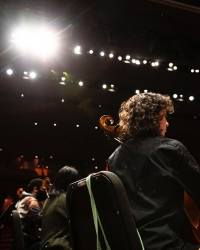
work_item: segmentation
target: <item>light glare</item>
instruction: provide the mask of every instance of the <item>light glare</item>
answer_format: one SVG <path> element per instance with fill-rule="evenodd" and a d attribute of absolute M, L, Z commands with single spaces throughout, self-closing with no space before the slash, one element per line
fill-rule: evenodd
<path fill-rule="evenodd" d="M 8 75 L 12 75 L 13 71 L 12 69 L 8 69 L 7 72 Z"/>
<path fill-rule="evenodd" d="M 31 72 L 30 74 L 30 78 L 34 79 L 36 77 L 36 73 L 35 72 Z"/>
<path fill-rule="evenodd" d="M 55 36 L 54 34 L 45 28 L 37 29 L 39 28 L 22 28 L 17 31 L 17 32 L 12 34 L 13 39 L 12 41 L 16 44 L 18 48 L 27 53 L 31 53 L 35 55 L 39 55 L 46 56 L 53 53 L 57 47 Z"/>
<path fill-rule="evenodd" d="M 191 101 L 195 100 L 194 99 L 194 96 L 190 96 L 189 99 Z"/>

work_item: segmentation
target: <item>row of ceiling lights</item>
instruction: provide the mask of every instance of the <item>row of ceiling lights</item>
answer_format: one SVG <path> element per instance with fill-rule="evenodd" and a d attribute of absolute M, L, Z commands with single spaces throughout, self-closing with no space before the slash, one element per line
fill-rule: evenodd
<path fill-rule="evenodd" d="M 119 61 L 123 61 L 125 63 L 132 63 L 137 65 L 144 64 L 144 65 L 149 64 L 153 67 L 157 67 L 161 64 L 157 61 L 155 61 L 143 59 L 136 59 L 128 54 L 124 56 L 118 55 L 116 56 Z M 166 67 L 168 71 L 174 71 L 178 70 L 178 66 L 174 65 L 171 61 L 170 63 L 168 63 Z M 74 49 L 74 53 L 77 54 L 82 54 L 81 52 L 81 48 L 80 46 L 76 46 Z M 199 73 L 199 69 L 193 69 L 188 68 L 188 72 L 189 71 L 192 73 Z M 101 57 L 107 56 L 105 55 L 107 54 L 103 51 L 98 52 Z M 110 58 L 114 58 L 115 57 L 114 53 L 108 53 L 108 57 Z M 90 49 L 87 53 L 92 55 L 93 53 L 94 55 L 94 50 Z M 161 63 L 163 63 L 162 61 Z"/>
<path fill-rule="evenodd" d="M 102 89 L 108 89 L 108 91 L 112 92 L 116 91 L 115 85 L 114 84 L 110 84 L 110 85 L 104 83 L 103 85 L 102 83 Z M 31 79 L 35 79 L 37 75 L 35 71 L 34 73 L 33 71 L 28 73 L 26 70 L 24 73 L 24 76 L 26 76 L 27 80 L 29 75 Z M 179 101 L 183 101 L 184 100 L 183 95 L 173 94 L 173 98 L 179 100 Z M 66 77 L 62 76 L 60 79 L 60 82 L 58 82 L 62 85 L 66 85 L 65 84 Z M 8 75 L 12 75 L 13 74 L 13 70 L 11 69 L 9 69 L 6 71 Z M 84 84 L 83 81 L 78 81 L 78 85 L 81 86 L 85 85 Z M 194 100 L 194 96 L 190 96 L 188 97 L 189 101 L 193 101 Z M 135 90 L 136 95 L 137 94 L 140 93 L 140 90 Z M 63 99 L 61 99 L 61 102 L 63 103 L 66 101 Z M 24 94 L 21 94 L 22 99 L 24 96 Z M 148 92 L 148 90 L 144 90 L 144 92 Z M 172 67 L 172 65 L 169 66 Z"/>

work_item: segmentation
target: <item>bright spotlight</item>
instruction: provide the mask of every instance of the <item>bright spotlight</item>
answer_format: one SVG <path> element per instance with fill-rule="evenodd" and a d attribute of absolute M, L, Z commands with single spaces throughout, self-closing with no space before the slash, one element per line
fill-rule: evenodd
<path fill-rule="evenodd" d="M 173 98 L 177 99 L 176 98 L 179 96 L 177 94 L 173 94 Z"/>
<path fill-rule="evenodd" d="M 36 73 L 34 72 L 30 72 L 29 77 L 30 75 L 30 78 L 34 79 L 36 77 Z"/>
<path fill-rule="evenodd" d="M 195 100 L 194 99 L 194 96 L 190 96 L 189 99 L 191 101 Z"/>
<path fill-rule="evenodd" d="M 83 82 L 81 81 L 79 81 L 79 86 L 83 86 Z"/>
<path fill-rule="evenodd" d="M 21 29 L 20 29 L 16 32 L 12 34 L 13 40 L 12 38 L 12 42 L 16 44 L 16 46 L 22 50 L 22 51 L 27 53 L 31 53 L 35 55 L 40 55 L 44 56 L 51 55 L 56 49 L 57 48 L 55 36 L 52 32 L 49 31 L 45 28 L 37 29 L 39 28 L 23 28 Z"/>
<path fill-rule="evenodd" d="M 106 54 L 104 52 L 100 52 L 100 55 L 103 56 Z"/>
<path fill-rule="evenodd" d="M 74 50 L 74 53 L 77 54 L 81 54 L 81 47 L 80 46 L 76 46 Z"/>
<path fill-rule="evenodd" d="M 8 75 L 12 75 L 13 74 L 13 70 L 12 69 L 8 69 L 7 72 Z"/>
<path fill-rule="evenodd" d="M 138 60 L 137 59 L 135 63 L 137 64 L 135 65 L 140 65 L 140 61 Z"/>

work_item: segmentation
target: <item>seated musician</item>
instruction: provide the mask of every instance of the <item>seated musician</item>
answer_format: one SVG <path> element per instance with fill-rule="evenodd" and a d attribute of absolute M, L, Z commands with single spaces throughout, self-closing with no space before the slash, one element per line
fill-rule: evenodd
<path fill-rule="evenodd" d="M 22 228 L 25 246 L 25 250 L 39 250 L 40 246 L 41 235 L 42 219 L 42 203 L 47 197 L 45 188 L 43 185 L 43 180 L 39 178 L 38 178 L 31 180 L 27 187 L 27 192 L 23 191 L 23 192 L 15 206 L 20 216 L 22 224 Z"/>
<path fill-rule="evenodd" d="M 184 190 L 190 195 L 200 208 L 200 167 L 182 143 L 174 139 L 164 137 L 169 125 L 166 116 L 174 112 L 173 103 L 169 96 L 155 93 L 142 93 L 134 95 L 129 99 L 121 104 L 119 111 L 119 137 L 123 143 L 117 148 L 109 158 L 109 170 L 115 173 L 123 182 L 138 229 L 144 245 L 145 250 L 176 250 L 180 249 L 185 250 L 200 249 L 200 245 L 193 245 L 185 241 L 183 233 L 184 211 L 183 207 L 184 201 Z"/>
<path fill-rule="evenodd" d="M 48 193 L 49 196 L 47 200 L 45 201 L 43 209 L 43 218 L 42 233 L 41 250 L 44 249 L 67 250 L 71 249 L 70 244 L 70 240 L 69 229 L 66 211 L 66 192 L 69 185 L 73 182 L 78 181 L 79 177 L 78 171 L 72 167 L 66 166 L 61 168 L 57 174 L 53 183 Z"/>

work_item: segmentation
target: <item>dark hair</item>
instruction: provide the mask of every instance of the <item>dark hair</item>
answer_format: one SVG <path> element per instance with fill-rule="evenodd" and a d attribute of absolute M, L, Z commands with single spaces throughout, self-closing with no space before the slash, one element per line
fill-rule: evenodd
<path fill-rule="evenodd" d="M 76 181 L 80 178 L 77 170 L 73 167 L 68 166 L 64 166 L 64 167 L 60 169 L 56 176 L 54 181 L 49 191 L 49 196 L 56 196 L 61 194 L 62 193 L 66 192 L 68 187 L 71 183 Z"/>
<path fill-rule="evenodd" d="M 27 191 L 28 193 L 32 193 L 33 190 L 35 186 L 36 188 L 37 186 L 38 190 L 41 188 L 43 181 L 41 178 L 38 178 L 31 180 L 28 185 L 27 187 Z"/>
<path fill-rule="evenodd" d="M 156 93 L 148 92 L 150 93 L 143 93 L 134 95 L 129 99 L 121 104 L 119 111 L 119 123 L 120 129 L 119 138 L 123 141 L 129 138 L 133 138 L 139 135 L 141 136 L 152 135 L 161 135 L 161 131 L 159 121 L 159 113 L 161 110 L 165 110 L 167 114 L 171 114 L 174 112 L 174 108 L 173 103 L 169 96 Z"/>

